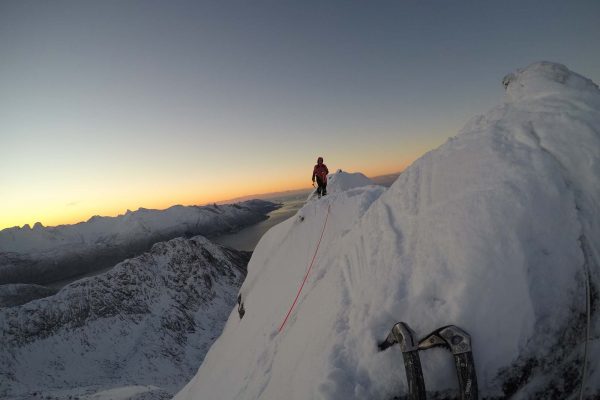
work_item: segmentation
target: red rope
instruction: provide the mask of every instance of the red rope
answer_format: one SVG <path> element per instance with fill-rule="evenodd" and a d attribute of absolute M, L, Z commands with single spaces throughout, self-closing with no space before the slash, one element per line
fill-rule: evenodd
<path fill-rule="evenodd" d="M 321 234 L 319 241 L 318 241 L 316 249 L 309 267 L 305 275 L 301 285 L 293 302 L 278 330 L 278 332 L 281 332 L 287 321 L 292 311 L 296 304 L 305 283 L 312 267 L 314 263 L 316 256 L 322 240 L 327 223 L 328 218 L 330 209 L 330 205 L 329 204 L 327 211 L 326 217 Z"/>

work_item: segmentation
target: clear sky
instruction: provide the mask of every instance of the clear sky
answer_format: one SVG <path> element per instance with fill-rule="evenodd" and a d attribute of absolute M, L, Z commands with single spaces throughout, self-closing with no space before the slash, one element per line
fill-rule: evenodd
<path fill-rule="evenodd" d="M 249 194 L 308 187 L 315 158 L 321 154 L 331 170 L 360 171 L 372 176 L 402 170 L 407 164 L 457 133 L 467 120 L 501 102 L 503 91 L 500 81 L 505 74 L 539 60 L 558 61 L 599 83 L 600 79 L 600 1 L 252 1 L 21 1 L 0 0 L 0 228 L 40 221 L 46 225 L 77 222 L 95 215 L 116 215 L 137 207 L 164 208 L 174 204 L 203 204 Z"/>

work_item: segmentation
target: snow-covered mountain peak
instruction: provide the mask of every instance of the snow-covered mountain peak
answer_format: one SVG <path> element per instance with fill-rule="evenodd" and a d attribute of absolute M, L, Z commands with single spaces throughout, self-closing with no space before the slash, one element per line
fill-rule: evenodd
<path fill-rule="evenodd" d="M 362 173 L 350 173 L 339 170 L 334 174 L 329 175 L 327 190 L 329 194 L 346 191 L 350 189 L 365 186 L 372 185 L 376 184 Z"/>
<path fill-rule="evenodd" d="M 189 239 L 179 238 L 155 244 L 143 255 L 123 261 L 106 273 L 71 283 L 55 295 L 10 308 L 0 309 L 0 398 L 30 399 L 42 394 L 52 399 L 92 398 L 97 391 L 134 385 L 149 385 L 144 396 L 133 398 L 166 399 L 192 375 L 214 339 L 220 332 L 228 313 L 235 304 L 238 289 L 245 275 L 249 254 L 220 246 L 201 236 Z"/>
<path fill-rule="evenodd" d="M 505 76 L 502 81 L 506 89 L 507 101 L 516 101 L 529 99 L 574 90 L 581 94 L 587 92 L 595 93 L 599 87 L 591 80 L 570 70 L 564 65 L 546 61 L 541 61 L 533 63 L 526 67 L 518 70 Z"/>
<path fill-rule="evenodd" d="M 178 394 L 177 399 L 389 399 L 407 395 L 402 354 L 397 345 L 381 353 L 377 347 L 397 321 L 407 322 L 421 339 L 433 330 L 453 323 L 471 334 L 480 398 L 570 398 L 582 390 L 586 399 L 600 396 L 600 346 L 596 339 L 600 333 L 600 320 L 596 305 L 600 276 L 600 93 L 591 82 L 555 64 L 537 63 L 515 74 L 507 83 L 513 99 L 472 120 L 458 135 L 413 163 L 387 191 L 370 185 L 344 190 L 342 183 L 348 176 L 340 173 L 340 190 L 334 189 L 337 174 L 331 175 L 331 195 L 307 203 L 299 212 L 299 216 L 272 228 L 259 243 L 249 264 L 248 275 L 241 290 L 247 313 L 242 320 L 233 312 L 220 338 L 213 345 L 195 378 Z M 458 398 L 456 372 L 452 355 L 440 348 L 420 352 L 429 398 Z M 288 323 L 280 330 L 281 325 L 289 311 Z"/>

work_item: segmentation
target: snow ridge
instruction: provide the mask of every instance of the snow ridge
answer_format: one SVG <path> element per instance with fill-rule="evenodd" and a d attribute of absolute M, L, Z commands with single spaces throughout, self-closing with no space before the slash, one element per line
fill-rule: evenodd
<path fill-rule="evenodd" d="M 505 102 L 484 115 L 473 118 L 458 135 L 413 163 L 388 190 L 372 186 L 348 187 L 309 203 L 295 217 L 271 229 L 259 243 L 249 264 L 249 272 L 241 290 L 247 313 L 242 320 L 233 312 L 220 338 L 213 344 L 195 378 L 177 395 L 175 399 L 389 399 L 407 394 L 402 357 L 397 346 L 378 353 L 376 344 L 385 338 L 394 323 L 405 320 L 421 337 L 442 326 L 454 323 L 470 333 L 481 397 L 567 398 L 583 391 L 584 398 L 600 398 L 600 369 L 593 360 L 600 360 L 600 318 L 597 305 L 600 282 L 600 92 L 596 84 L 558 64 L 540 61 L 509 75 L 503 81 L 506 91 Z M 420 353 L 429 398 L 455 397 L 457 385 L 452 357 L 442 348 Z M 315 265 L 284 331 L 278 334 L 277 327 L 300 283 L 329 205 L 330 218 Z M 585 381 L 582 376 L 586 342 L 589 354 Z M 590 303 L 590 342 L 586 341 L 588 299 Z M 588 297 L 586 275 L 591 289 Z M 349 175 L 338 173 L 337 180 Z"/>

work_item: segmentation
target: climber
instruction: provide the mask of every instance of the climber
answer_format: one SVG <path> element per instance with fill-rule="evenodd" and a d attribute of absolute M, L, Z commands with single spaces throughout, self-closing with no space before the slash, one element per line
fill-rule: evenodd
<path fill-rule="evenodd" d="M 325 196 L 327 193 L 326 189 L 327 183 L 327 175 L 329 172 L 327 166 L 323 162 L 323 157 L 318 157 L 317 163 L 314 167 L 312 177 L 313 186 L 316 178 L 317 186 L 318 184 L 317 193 L 318 197 Z"/>

